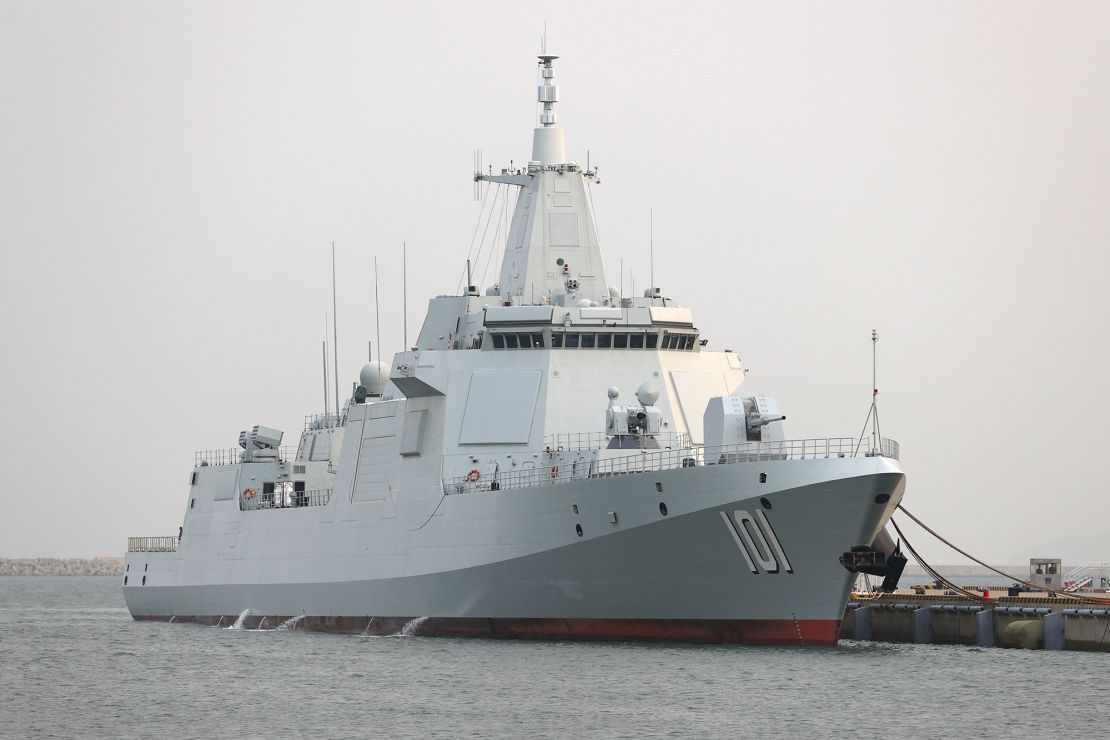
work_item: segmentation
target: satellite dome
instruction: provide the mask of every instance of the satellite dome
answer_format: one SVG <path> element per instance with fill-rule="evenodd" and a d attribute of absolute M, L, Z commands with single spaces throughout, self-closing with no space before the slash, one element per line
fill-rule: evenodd
<path fill-rule="evenodd" d="M 644 383 L 636 390 L 636 397 L 643 406 L 651 406 L 658 400 L 659 392 L 651 383 Z"/>
<path fill-rule="evenodd" d="M 608 397 L 611 399 L 615 399 L 619 397 L 619 389 L 615 386 L 611 386 L 608 390 Z"/>
<path fill-rule="evenodd" d="M 364 365 L 360 371 L 359 377 L 360 385 L 366 388 L 369 395 L 376 396 L 380 396 L 389 377 L 389 373 L 386 364 L 380 361 L 373 361 Z"/>

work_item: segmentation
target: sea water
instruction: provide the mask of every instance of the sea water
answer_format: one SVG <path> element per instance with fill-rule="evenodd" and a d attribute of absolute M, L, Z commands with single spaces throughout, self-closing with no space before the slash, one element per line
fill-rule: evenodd
<path fill-rule="evenodd" d="M 0 736 L 18 738 L 50 737 L 383 737 L 679 737 L 1110 737 L 1107 703 L 1110 654 L 1004 650 L 967 647 L 843 642 L 837 647 L 746 647 L 672 643 L 515 641 L 419 637 L 419 628 L 407 639 L 311 633 L 294 627 L 262 631 L 131 620 L 123 603 L 119 577 L 0 577 Z"/>

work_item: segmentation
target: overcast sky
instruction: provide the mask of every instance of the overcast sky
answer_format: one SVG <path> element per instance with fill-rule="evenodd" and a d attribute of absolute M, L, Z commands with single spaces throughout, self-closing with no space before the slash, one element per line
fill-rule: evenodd
<path fill-rule="evenodd" d="M 372 257 L 380 264 L 383 355 L 401 349 L 400 244 L 409 244 L 410 338 L 417 333 L 427 296 L 455 292 L 478 214 L 471 178 L 473 148 L 495 166 L 528 159 L 535 116 L 535 56 L 545 19 L 562 94 L 558 111 L 571 158 L 600 164 L 602 182 L 593 192 L 612 283 L 621 264 L 647 285 L 648 208 L 654 207 L 657 284 L 694 313 L 711 349 L 735 348 L 752 369 L 746 390 L 775 394 L 787 415 L 789 438 L 857 435 L 870 404 L 870 330 L 878 328 L 882 432 L 901 441 L 910 510 L 975 553 L 1003 562 L 1047 542 L 1068 560 L 1110 558 L 1107 394 L 1110 240 L 1110 5 L 1103 3 L 529 3 L 33 2 L 0 1 L 0 413 L 0 446 L 6 457 L 0 548 L 2 556 L 86 556 L 123 553 L 127 536 L 177 533 L 195 450 L 235 446 L 239 430 L 256 423 L 277 426 L 294 445 L 306 414 L 322 412 L 320 344 L 331 305 L 329 244 L 337 242 L 341 388 L 355 379 L 374 331 Z M 940 563 L 960 560 L 907 528 L 923 551 Z"/>

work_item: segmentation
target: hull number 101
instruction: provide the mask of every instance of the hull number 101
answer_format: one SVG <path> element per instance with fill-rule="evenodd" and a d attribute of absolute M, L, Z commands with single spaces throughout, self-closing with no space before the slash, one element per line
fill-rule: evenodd
<path fill-rule="evenodd" d="M 725 511 L 719 512 L 728 530 L 738 547 L 752 573 L 759 573 L 761 568 L 764 572 L 771 574 L 783 571 L 790 573 L 794 572 L 786 555 L 775 533 L 763 511 L 756 510 L 754 516 L 746 510 L 735 510 L 731 518 Z"/>

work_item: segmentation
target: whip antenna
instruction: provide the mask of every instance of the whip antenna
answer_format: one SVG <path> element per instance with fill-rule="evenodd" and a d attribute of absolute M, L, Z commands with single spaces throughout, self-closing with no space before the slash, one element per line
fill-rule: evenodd
<path fill-rule="evenodd" d="M 409 347 L 407 339 L 407 242 L 403 242 L 402 259 L 403 283 L 403 351 L 408 351 Z"/>
<path fill-rule="evenodd" d="M 374 260 L 375 306 L 375 313 L 376 333 L 375 342 L 378 348 L 378 359 L 380 362 L 380 350 L 381 346 L 380 335 L 380 319 L 379 296 L 379 288 L 378 273 L 377 258 L 375 255 Z"/>
<path fill-rule="evenodd" d="M 335 248 L 335 242 L 332 240 L 332 266 L 333 300 L 333 316 L 332 320 L 333 334 L 333 347 L 334 359 L 333 363 L 336 417 L 336 424 L 338 427 L 340 411 L 338 377 L 338 354 L 337 331 L 336 287 Z"/>

